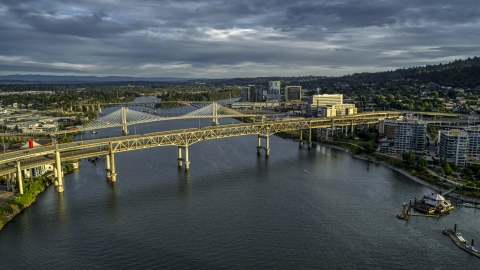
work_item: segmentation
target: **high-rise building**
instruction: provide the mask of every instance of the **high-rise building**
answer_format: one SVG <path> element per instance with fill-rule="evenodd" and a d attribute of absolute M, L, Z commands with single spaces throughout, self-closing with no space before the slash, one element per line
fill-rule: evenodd
<path fill-rule="evenodd" d="M 261 85 L 249 85 L 242 87 L 242 99 L 246 101 L 253 102 L 263 102 L 263 86 Z"/>
<path fill-rule="evenodd" d="M 425 150 L 426 144 L 426 137 L 427 123 L 423 121 L 417 119 L 405 117 L 404 119 L 396 121 L 394 136 L 394 148 L 403 152 L 407 152 L 409 151 L 421 154 Z"/>
<path fill-rule="evenodd" d="M 467 132 L 455 129 L 456 130 L 449 130 L 439 131 L 439 137 L 438 154 L 441 161 L 442 162 L 454 163 L 457 166 L 465 167 L 468 158 L 469 140 L 468 134 Z"/>
<path fill-rule="evenodd" d="M 285 89 L 285 100 L 290 101 L 301 101 L 302 97 L 302 90 L 301 86 L 286 86 Z"/>
<path fill-rule="evenodd" d="M 468 127 L 464 129 L 467 132 L 469 140 L 468 155 L 476 158 L 480 156 L 480 126 L 471 126 L 473 127 Z"/>
<path fill-rule="evenodd" d="M 268 82 L 267 95 L 267 101 L 276 101 L 280 100 L 280 92 L 281 82 L 279 81 L 270 81 Z"/>
<path fill-rule="evenodd" d="M 381 119 L 379 122 L 379 136 L 393 141 L 395 133 L 395 128 L 397 120 L 395 119 Z"/>
<path fill-rule="evenodd" d="M 249 101 L 251 100 L 252 90 L 252 86 L 250 85 L 246 86 L 243 86 L 241 89 L 241 98 L 245 101 Z"/>

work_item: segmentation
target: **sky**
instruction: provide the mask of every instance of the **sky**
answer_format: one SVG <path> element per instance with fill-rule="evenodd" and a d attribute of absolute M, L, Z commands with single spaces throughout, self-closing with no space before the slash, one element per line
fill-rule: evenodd
<path fill-rule="evenodd" d="M 336 1 L 304 0 L 91 0 L 0 0 L 0 75 L 24 74 L 207 78 L 257 77 L 270 76 L 339 76 L 353 73 L 379 71 L 446 62 L 480 55 L 480 2 L 476 0 L 363 0 L 359 1 L 347 0 Z"/>

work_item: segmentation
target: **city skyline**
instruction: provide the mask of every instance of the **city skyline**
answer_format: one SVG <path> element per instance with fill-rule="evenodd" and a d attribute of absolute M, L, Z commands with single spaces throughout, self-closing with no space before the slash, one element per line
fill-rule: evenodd
<path fill-rule="evenodd" d="M 338 76 L 361 72 L 371 72 L 446 62 L 480 55 L 480 37 L 478 33 L 480 22 L 480 7 L 472 0 L 455 3 L 451 1 L 420 2 L 416 1 L 309 1 L 295 2 L 279 0 L 266 2 L 255 0 L 238 2 L 222 1 L 114 1 L 93 1 L 89 0 L 69 1 L 44 0 L 20 1 L 0 1 L 0 34 L 2 41 L 0 48 L 0 75 L 26 74 L 97 76 L 229 78 L 238 77 L 322 75 Z"/>

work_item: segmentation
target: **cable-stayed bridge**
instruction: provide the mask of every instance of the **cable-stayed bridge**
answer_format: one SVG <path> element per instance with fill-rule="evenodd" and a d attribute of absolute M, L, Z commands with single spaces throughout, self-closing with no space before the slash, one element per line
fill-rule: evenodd
<path fill-rule="evenodd" d="M 214 102 L 212 103 L 195 103 L 190 105 L 197 107 L 197 109 L 183 115 L 173 116 L 163 115 L 157 115 L 131 110 L 126 106 L 121 107 L 121 109 L 100 117 L 94 121 L 82 126 L 77 126 L 73 131 L 81 131 L 94 130 L 113 127 L 122 127 L 122 134 L 128 134 L 128 125 L 133 125 L 145 123 L 173 120 L 207 118 L 212 118 L 212 125 L 218 125 L 218 118 L 252 117 L 256 115 L 252 114 L 244 114 L 218 103 Z M 49 134 L 54 134 L 65 133 L 65 131 L 58 131 Z"/>

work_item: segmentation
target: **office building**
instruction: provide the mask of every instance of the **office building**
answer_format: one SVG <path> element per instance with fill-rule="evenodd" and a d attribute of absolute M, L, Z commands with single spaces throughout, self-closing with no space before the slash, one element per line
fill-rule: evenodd
<path fill-rule="evenodd" d="M 320 95 L 313 95 L 309 108 L 308 113 L 313 116 L 322 117 L 328 117 L 348 115 L 355 114 L 357 113 L 357 109 L 355 108 L 355 104 L 343 104 L 343 94 L 322 94 Z"/>
<path fill-rule="evenodd" d="M 302 90 L 301 86 L 286 86 L 285 89 L 285 94 L 284 94 L 286 102 L 287 101 L 301 101 L 302 97 Z"/>
<path fill-rule="evenodd" d="M 263 102 L 263 86 L 261 85 L 246 85 L 248 86 L 243 86 L 242 89 L 241 96 L 244 101 L 253 102 Z"/>

